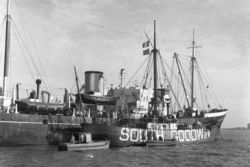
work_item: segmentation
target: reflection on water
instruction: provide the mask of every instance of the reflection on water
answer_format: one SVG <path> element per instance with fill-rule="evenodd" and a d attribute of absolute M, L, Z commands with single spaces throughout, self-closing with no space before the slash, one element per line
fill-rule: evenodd
<path fill-rule="evenodd" d="M 107 150 L 103 150 L 79 152 L 58 152 L 56 147 L 43 145 L 39 146 L 6 147 L 0 147 L 0 166 L 5 167 L 16 166 L 20 167 L 35 166 L 41 167 L 54 166 L 70 166 L 74 167 L 81 166 L 155 166 L 248 166 L 250 163 L 250 131 L 246 130 L 223 130 L 222 134 L 225 139 L 213 142 L 187 145 L 178 145 L 174 147 L 156 148 L 138 147 L 116 148 Z"/>

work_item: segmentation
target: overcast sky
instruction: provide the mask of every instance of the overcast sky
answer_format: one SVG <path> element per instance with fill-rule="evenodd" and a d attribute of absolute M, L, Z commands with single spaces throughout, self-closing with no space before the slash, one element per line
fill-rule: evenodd
<path fill-rule="evenodd" d="M 173 52 L 189 55 L 190 51 L 186 49 L 191 43 L 193 26 L 196 30 L 196 42 L 202 46 L 198 54 L 205 65 L 221 104 L 230 110 L 223 124 L 224 127 L 246 126 L 250 121 L 250 79 L 249 75 L 250 67 L 249 49 L 250 27 L 250 0 L 159 0 L 155 1 L 149 0 L 45 0 L 12 0 L 11 10 L 14 26 L 19 30 L 12 30 L 12 37 L 22 35 L 24 42 L 29 43 L 27 49 L 18 49 L 20 39 L 13 42 L 11 46 L 11 82 L 17 81 L 28 84 L 34 84 L 33 76 L 38 77 L 31 58 L 22 54 L 30 50 L 41 76 L 46 76 L 50 87 L 67 87 L 71 90 L 75 83 L 73 67 L 77 67 L 80 80 L 83 82 L 84 70 L 99 70 L 105 72 L 106 86 L 119 83 L 119 70 L 124 67 L 126 74 L 124 80 L 128 80 L 145 58 L 142 54 L 141 45 L 145 40 L 144 31 L 152 35 L 153 25 L 153 20 L 157 20 L 157 40 L 159 48 L 165 58 L 172 58 Z M 6 2 L 2 0 L 0 4 L 0 16 L 2 21 L 4 16 Z M 2 73 L 3 31 L 3 25 L 1 21 L 1 71 Z"/>

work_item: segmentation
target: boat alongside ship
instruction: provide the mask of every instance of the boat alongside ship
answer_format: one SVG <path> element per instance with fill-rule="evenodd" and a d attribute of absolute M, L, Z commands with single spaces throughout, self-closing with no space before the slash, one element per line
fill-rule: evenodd
<path fill-rule="evenodd" d="M 127 88 L 122 86 L 122 81 L 119 89 L 110 88 L 106 95 L 104 92 L 103 79 L 103 72 L 97 71 L 89 71 L 85 72 L 85 78 L 84 93 L 81 92 L 79 86 L 75 68 L 76 81 L 78 91 L 75 95 L 75 102 L 70 101 L 71 93 L 65 88 L 64 103 L 52 103 L 50 99 L 50 92 L 40 90 L 41 79 L 36 80 L 37 86 L 37 92 L 31 92 L 30 97 L 23 99 L 19 99 L 19 84 L 14 85 L 13 93 L 12 97 L 8 97 L 6 93 L 6 84 L 8 76 L 10 36 L 10 21 L 9 6 L 7 6 L 6 25 L 3 85 L 3 90 L 0 97 L 0 145 L 17 145 L 48 144 L 56 144 L 69 142 L 72 135 L 81 132 L 92 134 L 93 140 L 110 140 L 110 146 L 116 147 L 131 146 L 146 146 L 147 143 L 162 144 L 160 141 L 164 142 L 176 140 L 177 142 L 194 143 L 215 140 L 220 134 L 220 128 L 226 114 L 227 110 L 221 107 L 217 108 L 211 108 L 209 103 L 206 108 L 197 108 L 194 84 L 194 64 L 196 60 L 193 52 L 196 47 L 194 38 L 192 42 L 191 72 L 190 91 L 185 86 L 179 65 L 178 54 L 174 54 L 179 71 L 181 83 L 185 97 L 185 101 L 181 103 L 176 95 L 172 84 L 169 80 L 165 70 L 163 77 L 167 84 L 163 84 L 159 82 L 158 71 L 159 60 L 163 60 L 156 46 L 156 30 L 154 22 L 154 40 L 152 44 L 148 37 L 148 42 L 142 46 L 152 45 L 152 50 L 147 50 L 146 54 L 150 54 L 149 59 L 147 72 L 143 78 L 146 78 L 141 87 L 135 86 Z M 153 89 L 146 84 L 149 74 L 149 66 L 153 64 Z M 174 108 L 174 101 L 178 108 Z M 40 91 L 41 92 L 41 101 L 39 98 Z M 121 79 L 123 72 L 123 68 L 121 71 Z M 7 0 L 8 5 L 10 0 Z"/>
<path fill-rule="evenodd" d="M 52 103 L 36 98 L 32 95 L 27 98 L 23 99 L 17 99 L 14 103 L 10 103 L 10 105 L 3 105 L 4 99 L 1 104 L 0 115 L 0 145 L 32 145 L 43 144 L 47 146 L 48 142 L 54 142 L 52 141 L 48 141 L 49 139 L 47 136 L 55 135 L 59 137 L 57 133 L 52 133 L 60 129 L 80 129 L 80 123 L 86 121 L 90 122 L 87 117 L 82 117 L 73 113 L 74 109 L 74 105 L 68 101 L 66 101 L 63 103 Z M 69 94 L 65 94 L 66 99 L 69 99 Z M 13 101 L 14 97 L 10 99 Z M 34 95 L 34 92 L 30 93 Z M 5 96 L 1 96 L 1 98 Z"/>
<path fill-rule="evenodd" d="M 74 108 L 74 104 L 70 103 L 70 92 L 65 88 L 65 99 L 63 103 L 55 102 L 51 102 L 51 96 L 49 92 L 44 90 L 40 91 L 39 88 L 41 81 L 40 79 L 36 80 L 37 86 L 37 91 L 31 92 L 29 97 L 24 99 L 19 99 L 19 93 L 20 83 L 15 83 L 11 92 L 13 93 L 7 93 L 7 86 L 13 83 L 7 83 L 9 76 L 9 67 L 10 47 L 11 41 L 10 37 L 11 31 L 11 22 L 12 21 L 10 14 L 10 0 L 6 0 L 7 3 L 6 16 L 4 17 L 5 21 L 4 59 L 3 80 L 2 89 L 0 86 L 0 145 L 6 146 L 7 145 L 23 145 L 44 144 L 48 144 L 48 140 L 47 136 L 56 135 L 58 134 L 51 133 L 58 129 L 71 128 L 75 129 L 80 127 L 80 123 L 85 121 L 89 121 L 87 117 L 85 118 L 73 113 Z M 39 95 L 41 91 L 41 97 Z"/>
<path fill-rule="evenodd" d="M 226 114 L 227 110 L 219 106 L 219 108 L 211 108 L 209 102 L 205 108 L 197 109 L 198 105 L 196 103 L 194 83 L 194 68 L 196 61 L 194 54 L 194 50 L 196 47 L 193 33 L 191 65 L 191 71 L 190 92 L 187 91 L 187 87 L 184 85 L 183 76 L 182 76 L 177 53 L 173 54 L 176 60 L 183 89 L 186 99 L 182 108 L 181 105 L 173 91 L 173 87 L 169 81 L 165 71 L 164 76 L 168 83 L 168 85 L 164 88 L 163 86 L 159 87 L 157 66 L 158 64 L 157 59 L 163 60 L 159 51 L 156 47 L 155 22 L 154 25 L 154 40 L 153 45 L 149 39 L 142 47 L 151 44 L 152 48 L 151 54 L 153 67 L 154 89 L 147 88 L 145 84 L 140 88 L 136 87 L 126 88 L 121 87 L 120 89 L 112 90 L 111 96 L 118 99 L 114 107 L 116 110 L 118 118 L 95 118 L 94 116 L 92 123 L 82 123 L 81 125 L 84 132 L 92 133 L 93 138 L 110 140 L 110 145 L 115 147 L 132 146 L 145 146 L 147 142 L 169 141 L 174 140 L 178 142 L 193 143 L 216 140 L 220 135 L 220 128 Z M 172 101 L 175 100 L 179 110 L 173 110 Z M 147 73 L 144 77 L 145 78 L 149 77 Z M 144 53 L 150 53 L 149 51 Z"/>
<path fill-rule="evenodd" d="M 93 141 L 92 138 L 91 134 L 85 133 L 80 133 L 82 132 L 78 133 L 78 140 L 76 141 L 74 136 L 72 133 L 71 141 L 67 143 L 62 143 L 58 144 L 58 151 L 83 151 L 94 150 L 109 149 L 110 143 L 109 141 Z"/>
<path fill-rule="evenodd" d="M 222 123 L 226 113 L 226 111 L 222 111 L 214 114 L 206 114 L 205 117 L 195 118 L 187 118 L 179 119 L 175 122 L 163 123 L 147 121 L 144 123 L 139 123 L 139 120 L 133 120 L 129 119 L 128 122 L 137 121 L 138 123 L 129 124 L 125 124 L 119 125 L 119 123 L 110 124 L 101 122 L 95 122 L 91 124 L 86 123 L 82 123 L 82 128 L 84 132 L 88 132 L 92 134 L 95 139 L 107 139 L 111 141 L 111 146 L 116 146 L 120 147 L 127 146 L 145 146 L 147 141 L 165 141 L 175 139 L 179 142 L 192 143 L 208 141 L 212 141 L 220 136 L 220 127 Z M 200 124 L 198 126 L 197 122 Z"/>

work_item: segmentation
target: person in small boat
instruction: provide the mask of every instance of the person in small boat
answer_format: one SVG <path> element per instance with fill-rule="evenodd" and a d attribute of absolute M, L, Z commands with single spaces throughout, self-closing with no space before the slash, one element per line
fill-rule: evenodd
<path fill-rule="evenodd" d="M 75 138 L 73 134 L 72 134 L 70 143 L 74 144 L 75 142 Z"/>
<path fill-rule="evenodd" d="M 147 130 L 147 138 L 148 140 L 152 140 L 152 133 L 151 128 L 148 132 Z"/>
<path fill-rule="evenodd" d="M 81 134 L 79 138 L 79 142 L 82 143 L 86 143 L 85 135 L 83 134 Z"/>
<path fill-rule="evenodd" d="M 149 117 L 148 116 L 146 113 L 143 118 L 145 122 L 146 121 L 147 121 Z"/>

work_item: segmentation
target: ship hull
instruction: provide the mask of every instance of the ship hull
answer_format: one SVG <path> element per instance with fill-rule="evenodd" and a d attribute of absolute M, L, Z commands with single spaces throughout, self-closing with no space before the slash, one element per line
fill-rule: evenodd
<path fill-rule="evenodd" d="M 58 115 L 51 116 L 47 115 L 27 114 L 20 114 L 8 113 L 0 112 L 0 146 L 13 145 L 39 145 L 48 144 L 47 136 L 54 131 L 52 130 L 69 128 L 74 129 L 80 128 L 80 122 L 84 122 L 87 121 L 86 118 Z"/>
<path fill-rule="evenodd" d="M 172 123 L 154 123 L 150 122 L 147 124 L 147 128 L 138 128 L 131 126 L 124 126 L 101 124 L 94 124 L 96 123 L 89 124 L 85 123 L 81 124 L 82 128 L 84 132 L 92 133 L 93 140 L 110 140 L 110 146 L 115 147 L 138 146 L 146 146 L 146 141 L 151 140 L 168 140 L 175 139 L 181 143 L 196 143 L 210 141 L 214 140 L 220 136 L 220 128 L 223 121 L 226 113 L 222 113 L 221 115 L 217 116 L 201 118 L 179 119 L 176 123 L 170 124 Z M 195 127 L 192 127 L 195 122 L 200 122 L 198 123 L 202 124 Z M 185 125 L 189 125 L 182 128 L 182 127 L 177 125 Z"/>

